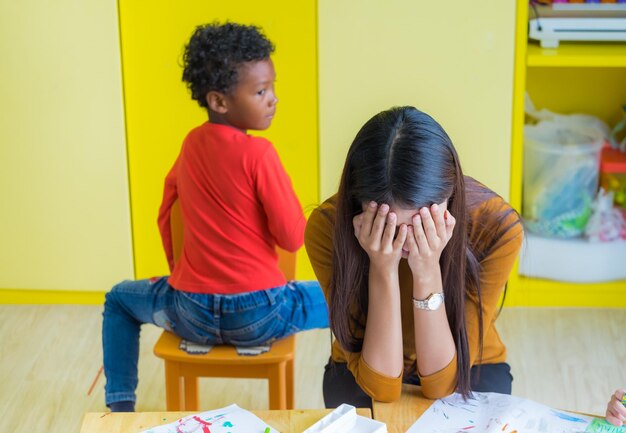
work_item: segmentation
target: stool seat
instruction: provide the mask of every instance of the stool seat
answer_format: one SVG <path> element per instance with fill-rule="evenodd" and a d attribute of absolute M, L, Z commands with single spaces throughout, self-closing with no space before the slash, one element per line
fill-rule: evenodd
<path fill-rule="evenodd" d="M 166 395 L 167 411 L 198 411 L 198 398 L 197 381 L 199 377 L 266 378 L 269 382 L 269 410 L 293 409 L 294 405 L 294 365 L 295 339 L 294 335 L 273 342 L 269 351 L 259 355 L 251 356 L 239 355 L 234 346 L 224 345 L 214 346 L 207 354 L 190 354 L 179 348 L 181 338 L 170 332 L 164 330 L 154 347 L 154 354 L 165 361 Z"/>

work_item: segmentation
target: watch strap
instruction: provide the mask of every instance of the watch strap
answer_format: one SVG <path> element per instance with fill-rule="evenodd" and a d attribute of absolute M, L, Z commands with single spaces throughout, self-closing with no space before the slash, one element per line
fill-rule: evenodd
<path fill-rule="evenodd" d="M 443 293 L 438 292 L 434 292 L 430 294 L 425 298 L 420 300 L 413 297 L 413 304 L 415 308 L 423 310 L 432 311 L 436 310 L 442 305 L 444 301 L 444 297 Z M 440 298 L 440 302 L 433 308 L 430 307 L 430 300 L 435 297 Z"/>

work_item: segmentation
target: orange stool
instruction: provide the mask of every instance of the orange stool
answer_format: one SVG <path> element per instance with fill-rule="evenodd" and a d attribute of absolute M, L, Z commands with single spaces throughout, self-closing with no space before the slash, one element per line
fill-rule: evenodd
<path fill-rule="evenodd" d="M 198 411 L 198 377 L 265 378 L 269 380 L 269 410 L 294 409 L 294 367 L 295 335 L 290 336 L 284 339 L 273 342 L 268 352 L 254 356 L 239 356 L 234 347 L 225 345 L 214 346 L 209 353 L 202 355 L 191 355 L 179 348 L 181 338 L 165 330 L 153 348 L 155 355 L 165 361 L 166 404 L 167 411 Z M 171 210 L 171 223 L 174 260 L 178 260 L 182 247 L 183 230 L 182 219 L 178 203 L 176 201 Z M 296 254 L 277 248 L 279 266 L 288 281 L 295 279 Z"/>
<path fill-rule="evenodd" d="M 269 410 L 294 409 L 294 363 L 295 335 L 273 342 L 270 351 L 256 356 L 239 356 L 233 346 L 221 345 L 215 346 L 205 355 L 192 355 L 178 348 L 181 338 L 165 330 L 153 348 L 157 357 L 164 359 L 165 365 L 166 393 L 166 403 L 167 411 L 198 411 L 198 377 L 264 378 L 269 380 Z"/>

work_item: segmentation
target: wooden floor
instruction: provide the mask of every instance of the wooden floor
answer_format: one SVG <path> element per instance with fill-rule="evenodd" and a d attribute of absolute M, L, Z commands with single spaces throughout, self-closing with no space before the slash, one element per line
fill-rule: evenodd
<path fill-rule="evenodd" d="M 0 305 L 0 432 L 78 432 L 84 412 L 106 410 L 103 393 L 104 377 L 100 376 L 92 393 L 86 395 L 102 363 L 101 340 L 101 308 L 89 306 L 36 306 Z M 502 337 L 507 344 L 514 377 L 513 393 L 555 407 L 582 412 L 602 414 L 609 396 L 615 388 L 626 386 L 626 309 L 514 309 L 504 309 L 498 321 Z M 329 330 L 304 332 L 298 336 L 296 366 L 296 407 L 301 408 L 322 408 L 321 384 L 323 369 L 329 354 Z M 247 409 L 267 409 L 267 384 L 261 380 L 202 379 L 201 384 L 201 407 L 206 410 L 236 403 Z M 152 347 L 161 330 L 151 326 L 144 326 L 141 339 L 140 372 L 137 411 L 165 411 L 164 383 L 162 361 L 152 356 Z"/>

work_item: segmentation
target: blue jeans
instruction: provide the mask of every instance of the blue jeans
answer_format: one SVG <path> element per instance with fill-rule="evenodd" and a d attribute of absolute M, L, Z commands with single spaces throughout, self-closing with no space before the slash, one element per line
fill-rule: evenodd
<path fill-rule="evenodd" d="M 252 346 L 267 343 L 304 330 L 329 327 L 326 303 L 318 281 L 292 281 L 283 286 L 270 289 L 234 295 L 197 294 L 175 290 L 168 284 L 167 277 L 146 280 L 125 281 L 116 285 L 106 296 L 103 317 L 103 339 L 104 371 L 106 376 L 105 397 L 107 406 L 115 402 L 136 400 L 135 391 L 138 382 L 137 367 L 139 352 L 139 337 L 141 324 L 150 323 L 175 333 L 185 339 L 202 344 L 230 344 L 240 346 Z"/>

